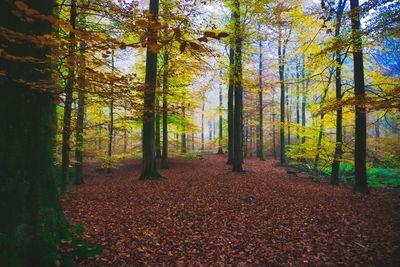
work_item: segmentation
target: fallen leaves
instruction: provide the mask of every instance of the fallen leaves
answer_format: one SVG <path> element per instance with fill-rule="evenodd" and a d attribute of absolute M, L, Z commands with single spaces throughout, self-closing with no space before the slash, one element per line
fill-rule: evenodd
<path fill-rule="evenodd" d="M 69 197 L 62 199 L 66 216 L 72 224 L 79 224 L 85 227 L 87 241 L 102 244 L 105 248 L 100 256 L 82 263 L 83 266 L 103 265 L 198 266 L 257 266 L 276 265 L 299 266 L 357 266 L 395 266 L 400 264 L 400 232 L 400 200 L 398 192 L 373 191 L 371 195 L 355 194 L 347 186 L 332 187 L 324 183 L 318 184 L 288 174 L 273 161 L 262 162 L 255 159 L 247 160 L 245 166 L 248 172 L 244 174 L 232 173 L 221 156 L 207 155 L 204 160 L 172 159 L 168 170 L 161 172 L 167 179 L 160 181 L 139 182 L 140 160 L 126 160 L 110 174 L 95 172 L 96 165 L 86 167 L 86 184 L 72 189 Z"/>

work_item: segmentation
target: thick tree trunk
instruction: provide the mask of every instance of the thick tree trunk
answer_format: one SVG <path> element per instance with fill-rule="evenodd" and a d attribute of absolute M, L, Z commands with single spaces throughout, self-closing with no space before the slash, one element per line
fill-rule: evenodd
<path fill-rule="evenodd" d="M 162 96 L 163 106 L 162 120 L 163 128 L 163 144 L 161 162 L 161 168 L 164 169 L 168 168 L 168 98 L 167 100 L 168 92 L 168 59 L 169 55 L 165 50 L 163 60 L 164 60 L 163 85 L 163 92 Z"/>
<path fill-rule="evenodd" d="M 69 36 L 68 61 L 68 71 L 67 80 L 65 88 L 64 115 L 63 121 L 62 144 L 62 154 L 61 177 L 61 190 L 62 194 L 66 194 L 68 191 L 68 176 L 70 160 L 69 158 L 70 148 L 71 123 L 72 103 L 73 93 L 73 89 L 75 81 L 75 35 L 73 31 L 70 31 Z M 76 16 L 77 18 L 76 2 L 75 0 L 71 0 L 70 15 L 70 23 L 72 28 L 75 29 L 76 27 Z"/>
<path fill-rule="evenodd" d="M 155 149 L 155 108 L 155 103 L 157 71 L 157 53 L 152 51 L 151 47 L 157 44 L 157 31 L 149 26 L 148 31 L 149 36 L 148 40 L 146 58 L 146 68 L 144 96 L 144 110 L 143 119 L 142 142 L 142 171 L 140 176 L 140 180 L 157 179 L 161 178 L 161 177 L 156 168 Z M 150 0 L 150 11 L 152 15 L 149 20 L 153 22 L 158 20 L 159 4 L 159 0 Z"/>
<path fill-rule="evenodd" d="M 369 192 L 367 180 L 366 159 L 367 122 L 366 118 L 365 99 L 364 69 L 363 62 L 363 57 L 361 33 L 360 14 L 360 9 L 358 0 L 350 0 L 351 12 L 352 35 L 353 43 L 354 76 L 355 96 L 356 100 L 355 115 L 356 116 L 355 123 L 355 181 L 354 190 L 358 192 Z"/>
<path fill-rule="evenodd" d="M 56 246 L 67 229 L 55 184 L 54 157 L 54 149 L 57 120 L 54 97 L 51 90 L 55 85 L 51 79 L 51 63 L 36 63 L 19 61 L 8 61 L 0 56 L 0 69 L 5 72 L 0 78 L 0 137 L 0 237 L 0 266 L 53 266 L 57 258 Z M 0 26 L 16 32 L 30 35 L 36 37 L 51 33 L 52 27 L 46 20 L 23 21 L 11 12 L 15 10 L 14 1 L 0 1 Z M 19 57 L 30 57 L 47 62 L 50 50 L 47 46 L 36 46 L 29 42 L 17 42 L 9 43 L 6 39 L 1 38 L 2 47 L 7 53 Z M 51 0 L 37 0 L 28 2 L 30 7 L 37 10 L 43 15 L 51 15 L 55 2 Z"/>
<path fill-rule="evenodd" d="M 233 11 L 234 20 L 235 50 L 234 77 L 234 134 L 233 138 L 234 142 L 234 149 L 232 167 L 233 172 L 243 172 L 242 162 L 243 164 L 243 100 L 242 77 L 242 43 L 240 15 L 240 4 L 239 0 L 234 0 L 234 13 Z"/>

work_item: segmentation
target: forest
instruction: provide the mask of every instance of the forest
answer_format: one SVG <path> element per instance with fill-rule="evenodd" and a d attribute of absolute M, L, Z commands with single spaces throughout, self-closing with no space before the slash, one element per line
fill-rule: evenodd
<path fill-rule="evenodd" d="M 400 0 L 75 0 L 0 0 L 0 266 L 356 266 L 400 266 Z"/>

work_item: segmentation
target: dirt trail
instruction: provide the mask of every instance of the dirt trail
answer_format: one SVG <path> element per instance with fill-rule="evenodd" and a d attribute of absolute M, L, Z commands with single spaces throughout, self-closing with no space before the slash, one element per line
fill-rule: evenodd
<path fill-rule="evenodd" d="M 120 166 L 110 174 L 96 171 L 96 164 L 86 167 L 86 185 L 72 187 L 70 195 L 62 200 L 66 216 L 71 224 L 78 224 L 85 227 L 88 241 L 101 244 L 105 247 L 101 255 L 82 264 L 84 266 L 244 266 L 358 266 L 400 266 L 400 193 L 392 191 L 375 190 L 369 195 L 355 194 L 346 186 L 335 187 L 322 183 L 317 185 L 309 180 L 289 175 L 272 160 L 262 161 L 251 159 L 245 161 L 246 174 L 232 173 L 223 156 L 206 154 L 205 159 L 171 159 L 170 169 L 160 171 L 167 179 L 159 181 L 138 181 L 140 170 L 140 159 L 122 161 Z"/>

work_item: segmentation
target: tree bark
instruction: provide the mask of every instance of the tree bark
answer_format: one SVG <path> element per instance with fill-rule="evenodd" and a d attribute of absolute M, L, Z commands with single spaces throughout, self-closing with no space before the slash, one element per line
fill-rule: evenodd
<path fill-rule="evenodd" d="M 360 14 L 360 9 L 358 0 L 350 0 L 351 12 L 352 35 L 354 68 L 354 82 L 356 102 L 355 111 L 356 120 L 355 118 L 355 180 L 354 191 L 359 192 L 369 192 L 367 180 L 366 159 L 367 122 L 366 118 L 365 99 L 364 69 L 363 62 L 363 57 L 361 33 Z"/>
<path fill-rule="evenodd" d="M 162 96 L 163 106 L 162 120 L 163 128 L 163 144 L 161 162 L 161 168 L 164 169 L 168 168 L 168 98 L 167 100 L 168 92 L 168 62 L 169 56 L 167 52 L 165 50 L 163 58 L 164 62 L 163 83 L 163 92 Z"/>
<path fill-rule="evenodd" d="M 186 120 L 185 107 L 182 107 L 182 111 L 183 115 L 182 124 L 181 143 L 181 153 L 185 153 L 187 152 L 187 148 L 186 131 L 186 124 L 185 126 Z"/>
<path fill-rule="evenodd" d="M 278 68 L 279 70 L 280 88 L 281 92 L 280 99 L 280 161 L 281 165 L 286 163 L 285 147 L 285 136 L 284 132 L 285 116 L 285 94 L 284 73 L 284 57 L 282 51 L 282 32 L 281 34 L 282 29 L 281 28 L 279 32 L 278 43 L 278 58 L 279 64 Z"/>
<path fill-rule="evenodd" d="M 140 177 L 141 180 L 158 179 L 161 177 L 156 168 L 155 149 L 155 105 L 157 70 L 157 52 L 152 51 L 151 47 L 157 44 L 157 30 L 150 27 L 148 29 L 148 40 L 146 58 L 146 73 L 145 78 L 144 101 L 143 127 L 142 134 L 142 171 Z M 158 20 L 159 4 L 159 0 L 150 0 L 149 8 L 151 13 L 150 22 L 154 22 Z"/>
<path fill-rule="evenodd" d="M 80 70 L 78 80 L 78 87 L 79 85 L 78 94 L 78 106 L 76 128 L 76 138 L 75 161 L 76 161 L 75 166 L 75 175 L 74 184 L 78 185 L 84 183 L 83 176 L 83 155 L 84 133 L 85 106 L 85 97 L 86 99 L 85 88 L 86 79 L 85 75 L 86 63 L 86 59 L 84 53 L 86 48 L 86 44 L 82 41 L 80 45 L 80 53 L 79 62 Z"/>
<path fill-rule="evenodd" d="M 259 159 L 264 161 L 265 160 L 264 149 L 264 140 L 263 121 L 263 82 L 262 78 L 263 72 L 263 61 L 262 63 L 263 58 L 262 43 L 260 39 L 259 44 L 259 117 L 258 146 L 258 155 Z M 260 25 L 259 27 L 259 33 L 260 31 Z"/>
<path fill-rule="evenodd" d="M 204 151 L 204 117 L 205 103 L 203 99 L 202 107 L 201 124 L 201 151 Z"/>
<path fill-rule="evenodd" d="M 159 159 L 161 158 L 161 135 L 160 130 L 161 132 L 160 125 L 160 109 L 158 96 L 156 96 L 156 108 L 155 127 L 155 136 L 156 142 L 155 140 L 156 152 L 156 158 Z"/>
<path fill-rule="evenodd" d="M 64 116 L 63 121 L 62 144 L 62 154 L 61 177 L 61 190 L 62 194 L 68 193 L 69 167 L 70 161 L 69 157 L 70 149 L 71 121 L 72 105 L 73 89 L 75 81 L 75 35 L 73 31 L 70 31 L 69 36 L 68 61 L 68 71 L 67 80 L 65 88 Z M 71 0 L 70 15 L 70 24 L 73 29 L 77 28 L 76 27 L 76 19 L 77 13 L 75 0 Z"/>
<path fill-rule="evenodd" d="M 222 83 L 220 84 L 219 93 L 219 131 L 218 148 L 218 154 L 223 154 L 222 142 L 223 136 L 223 117 L 222 113 L 223 109 L 223 104 L 222 87 Z M 221 72 L 220 73 L 221 75 Z"/>
<path fill-rule="evenodd" d="M 232 164 L 233 160 L 233 153 L 234 149 L 233 145 L 234 131 L 233 125 L 234 115 L 233 111 L 234 99 L 234 65 L 235 58 L 234 53 L 234 49 L 233 38 L 231 38 L 231 42 L 229 52 L 229 75 L 228 96 L 228 157 L 227 164 Z"/>
<path fill-rule="evenodd" d="M 29 42 L 16 42 L 10 43 L 5 39 L 1 37 L 1 42 L 6 53 L 20 57 L 32 57 L 45 63 L 39 63 L 17 60 L 12 62 L 0 56 L 0 69 L 5 73 L 0 78 L 0 137 L 0 215 L 0 261 L 2 266 L 53 266 L 57 258 L 56 246 L 62 238 L 67 229 L 59 199 L 55 182 L 54 157 L 54 149 L 57 121 L 55 101 L 52 90 L 55 86 L 51 78 L 51 64 L 49 60 L 50 48 L 46 46 L 37 46 Z M 0 26 L 16 32 L 30 35 L 34 37 L 52 33 L 52 25 L 45 20 L 23 21 L 11 12 L 15 10 L 14 1 L 0 1 Z M 39 11 L 41 15 L 51 15 L 55 2 L 50 0 L 29 1 L 29 7 Z"/>
<path fill-rule="evenodd" d="M 330 183 L 333 185 L 339 185 L 340 164 L 343 152 L 342 149 L 343 139 L 342 130 L 343 132 L 342 111 L 342 107 L 340 103 L 339 105 L 336 111 L 336 141 L 334 159 L 332 163 L 332 171 L 330 179 Z M 342 65 L 341 52 L 338 48 L 335 52 L 336 65 L 335 74 L 336 100 L 339 104 L 342 98 L 342 92 L 341 88 L 342 84 L 341 79 L 341 67 Z M 336 14 L 336 19 L 335 36 L 338 37 L 340 33 L 341 26 L 342 20 L 342 16 L 346 1 L 339 0 L 338 6 Z"/>
<path fill-rule="evenodd" d="M 234 149 L 232 167 L 233 172 L 243 172 L 243 166 L 242 168 L 243 158 L 243 99 L 242 76 L 242 38 L 241 33 L 240 10 L 240 0 L 234 0 L 234 10 L 233 14 L 234 18 L 234 26 L 235 46 L 234 81 L 234 134 L 233 138 L 234 142 Z"/>
<path fill-rule="evenodd" d="M 108 152 L 107 154 L 108 158 L 107 173 L 111 172 L 112 157 L 113 147 L 114 124 L 114 93 L 113 82 L 111 82 L 110 89 L 110 104 L 109 109 L 110 107 L 109 116 L 109 122 L 108 131 L 109 129 L 108 138 Z M 114 49 L 112 49 L 111 54 L 111 73 L 114 74 Z"/>

